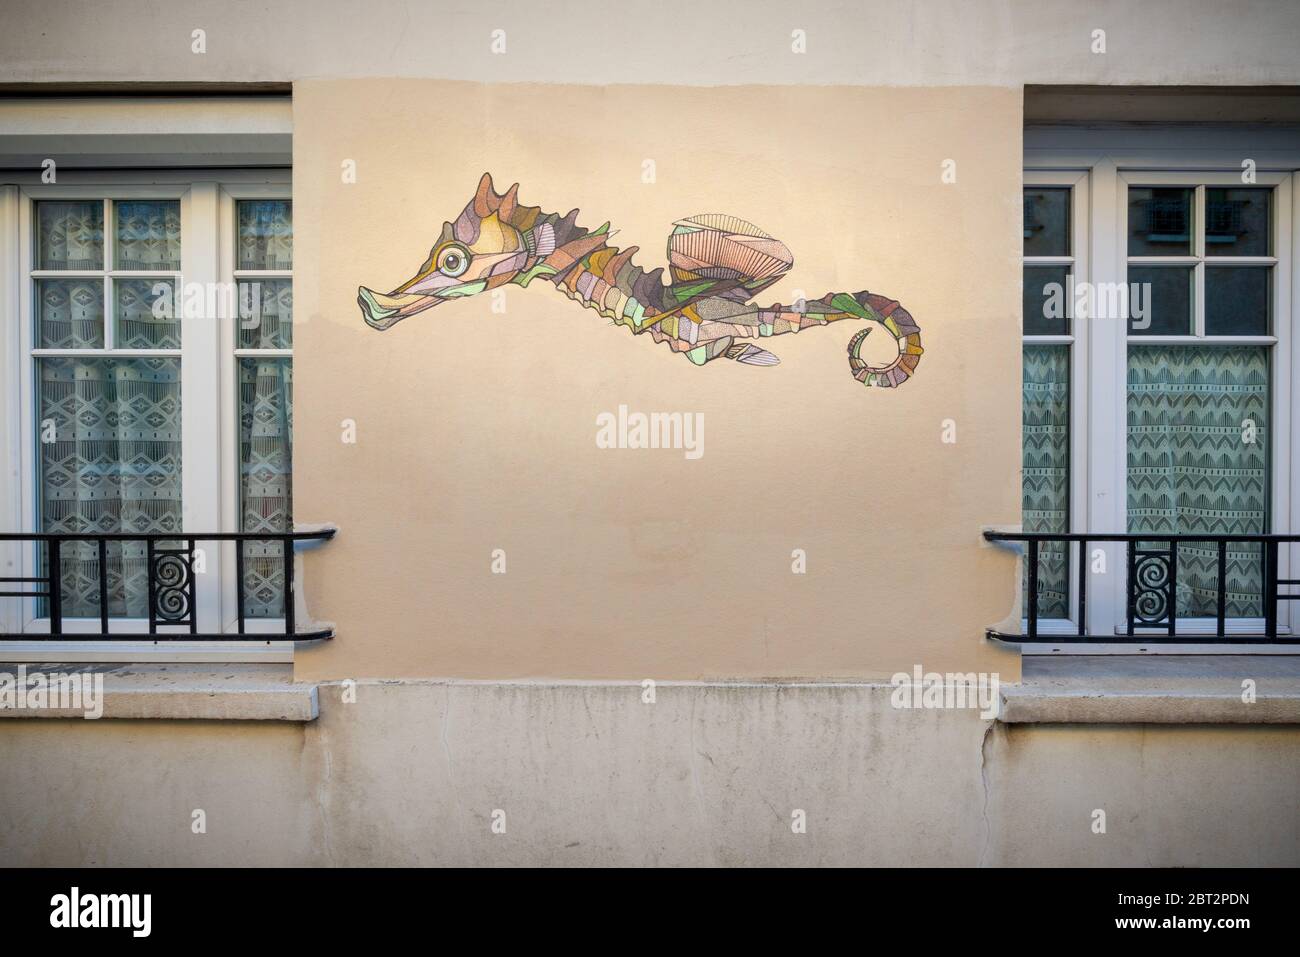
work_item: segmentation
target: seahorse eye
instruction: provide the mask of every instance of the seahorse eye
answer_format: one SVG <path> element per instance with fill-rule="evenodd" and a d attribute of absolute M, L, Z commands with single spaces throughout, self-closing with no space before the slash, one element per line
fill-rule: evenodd
<path fill-rule="evenodd" d="M 438 269 L 445 275 L 453 278 L 458 277 L 464 273 L 468 267 L 469 257 L 466 251 L 462 248 L 453 246 L 443 250 L 439 257 Z"/>

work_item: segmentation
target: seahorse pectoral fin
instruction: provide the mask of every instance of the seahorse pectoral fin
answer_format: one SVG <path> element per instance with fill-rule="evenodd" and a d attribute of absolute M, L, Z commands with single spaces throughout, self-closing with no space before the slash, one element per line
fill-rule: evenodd
<path fill-rule="evenodd" d="M 728 358 L 746 364 L 761 366 L 771 366 L 779 364 L 780 360 L 775 354 L 748 343 L 738 343 L 729 347 L 724 354 Z"/>

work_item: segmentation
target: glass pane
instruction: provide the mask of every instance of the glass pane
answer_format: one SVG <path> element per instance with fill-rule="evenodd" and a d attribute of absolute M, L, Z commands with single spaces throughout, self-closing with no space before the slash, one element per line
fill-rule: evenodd
<path fill-rule="evenodd" d="M 1270 202 L 1272 190 L 1267 188 L 1206 188 L 1206 220 L 1205 255 L 1210 256 L 1270 256 Z"/>
<path fill-rule="evenodd" d="M 36 203 L 36 268 L 48 270 L 99 270 L 103 268 L 103 203 L 97 201 L 59 202 L 42 201 Z"/>
<path fill-rule="evenodd" d="M 1194 534 L 1264 533 L 1268 530 L 1269 384 L 1268 351 L 1264 346 L 1129 346 L 1127 411 L 1128 527 L 1129 533 Z M 1211 617 L 1217 614 L 1217 546 L 1206 542 L 1179 546 L 1177 589 L 1178 616 Z M 1236 618 L 1261 615 L 1262 569 L 1258 545 L 1237 544 L 1227 550 L 1227 614 Z"/>
<path fill-rule="evenodd" d="M 1022 461 L 1022 524 L 1026 533 L 1069 532 L 1069 505 L 1070 347 L 1066 345 L 1030 345 L 1024 345 L 1023 364 Z M 1040 546 L 1038 580 L 1038 613 L 1040 618 L 1069 618 L 1068 556 L 1064 544 Z M 1023 593 L 1027 594 L 1027 573 Z"/>
<path fill-rule="evenodd" d="M 238 285 L 239 348 L 292 348 L 292 281 L 287 279 L 262 279 L 251 281 L 240 281 Z"/>
<path fill-rule="evenodd" d="M 1205 273 L 1205 318 L 1207 335 L 1268 335 L 1270 326 L 1271 267 L 1207 267 Z"/>
<path fill-rule="evenodd" d="M 292 530 L 292 366 L 288 358 L 240 358 L 239 363 L 240 481 L 241 529 L 246 532 L 286 532 Z M 245 559 L 244 589 L 246 617 L 284 617 L 284 548 L 280 542 L 250 542 L 243 544 Z"/>
<path fill-rule="evenodd" d="M 1155 267 L 1129 265 L 1128 270 L 1129 296 L 1129 310 L 1128 333 L 1135 335 L 1190 335 L 1193 331 L 1194 323 L 1192 311 L 1192 267 Z"/>
<path fill-rule="evenodd" d="M 115 256 L 116 268 L 126 270 L 150 270 L 179 271 L 181 267 L 181 239 L 179 201 L 119 201 L 115 204 Z"/>
<path fill-rule="evenodd" d="M 1188 188 L 1135 188 L 1128 190 L 1129 211 L 1128 216 L 1128 256 L 1192 255 L 1192 190 Z"/>
<path fill-rule="evenodd" d="M 1070 188 L 1025 188 L 1024 193 L 1024 236 L 1023 255 L 1028 256 L 1070 256 Z"/>
<path fill-rule="evenodd" d="M 39 399 L 41 430 L 39 487 L 42 531 L 64 533 L 107 532 L 168 532 L 181 530 L 181 379 L 179 358 L 48 358 L 38 360 Z M 141 542 L 110 543 L 108 550 L 109 612 L 115 616 L 144 617 L 148 615 L 145 545 Z M 99 616 L 99 552 L 92 542 L 66 542 L 61 552 L 63 613 L 71 618 Z"/>
<path fill-rule="evenodd" d="M 116 349 L 148 349 L 181 348 L 181 322 L 174 316 L 175 289 L 173 280 L 158 278 L 114 279 Z"/>
<path fill-rule="evenodd" d="M 1023 335 L 1061 335 L 1069 332 L 1069 321 L 1066 314 L 1070 303 L 1070 292 L 1068 278 L 1069 266 L 1026 266 L 1023 271 L 1022 301 Z"/>
<path fill-rule="evenodd" d="M 104 312 L 103 279 L 37 279 L 35 283 L 34 301 L 36 317 L 37 339 L 40 348 L 72 349 L 77 348 L 102 348 L 104 344 Z"/>
<path fill-rule="evenodd" d="M 286 200 L 258 200 L 254 201 L 238 201 L 238 268 L 242 270 L 286 270 L 292 268 L 292 218 L 291 203 Z"/>

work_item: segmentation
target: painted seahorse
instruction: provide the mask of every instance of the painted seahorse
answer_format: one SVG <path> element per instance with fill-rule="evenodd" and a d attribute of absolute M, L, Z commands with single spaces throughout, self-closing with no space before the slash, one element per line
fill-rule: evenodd
<path fill-rule="evenodd" d="M 782 278 L 794 263 L 786 245 L 744 220 L 716 213 L 678 220 L 667 242 L 671 282 L 664 283 L 662 267 L 646 272 L 632 262 L 637 246 L 621 250 L 610 245 L 609 222 L 590 232 L 577 224 L 578 209 L 562 216 L 519 204 L 516 183 L 504 195 L 496 194 L 490 174 L 484 174 L 473 198 L 454 222 L 448 222 L 417 274 L 387 295 L 361 285 L 357 297 L 365 322 L 381 331 L 441 303 L 474 295 L 512 283 L 526 288 L 533 280 L 547 281 L 573 300 L 639 335 L 645 334 L 700 365 L 722 356 L 749 365 L 771 366 L 780 360 L 754 341 L 844 319 L 863 319 L 870 323 L 851 338 L 848 349 L 852 377 L 868 386 L 897 387 L 913 374 L 923 353 L 918 325 L 898 302 L 871 292 L 829 293 L 818 300 L 762 307 L 752 303 L 753 296 Z M 861 342 L 877 326 L 891 335 L 898 351 L 883 365 L 871 365 L 860 357 Z"/>

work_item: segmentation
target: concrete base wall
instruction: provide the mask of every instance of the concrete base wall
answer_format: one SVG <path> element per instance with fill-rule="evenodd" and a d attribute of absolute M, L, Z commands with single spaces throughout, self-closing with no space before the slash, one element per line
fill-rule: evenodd
<path fill-rule="evenodd" d="M 1298 865 L 1300 859 L 1300 726 L 1010 726 L 984 720 L 974 711 L 901 711 L 890 707 L 891 687 L 876 685 L 659 685 L 654 704 L 643 703 L 641 685 L 378 682 L 357 685 L 353 704 L 340 684 L 320 688 L 320 718 L 312 723 L 37 719 L 3 722 L 0 738 L 0 865 L 1036 865 Z M 806 834 L 791 831 L 796 809 L 806 812 Z M 1106 834 L 1092 832 L 1096 809 L 1106 811 Z M 206 834 L 191 831 L 196 808 L 206 815 Z M 493 833 L 494 811 L 504 811 L 505 833 Z"/>

